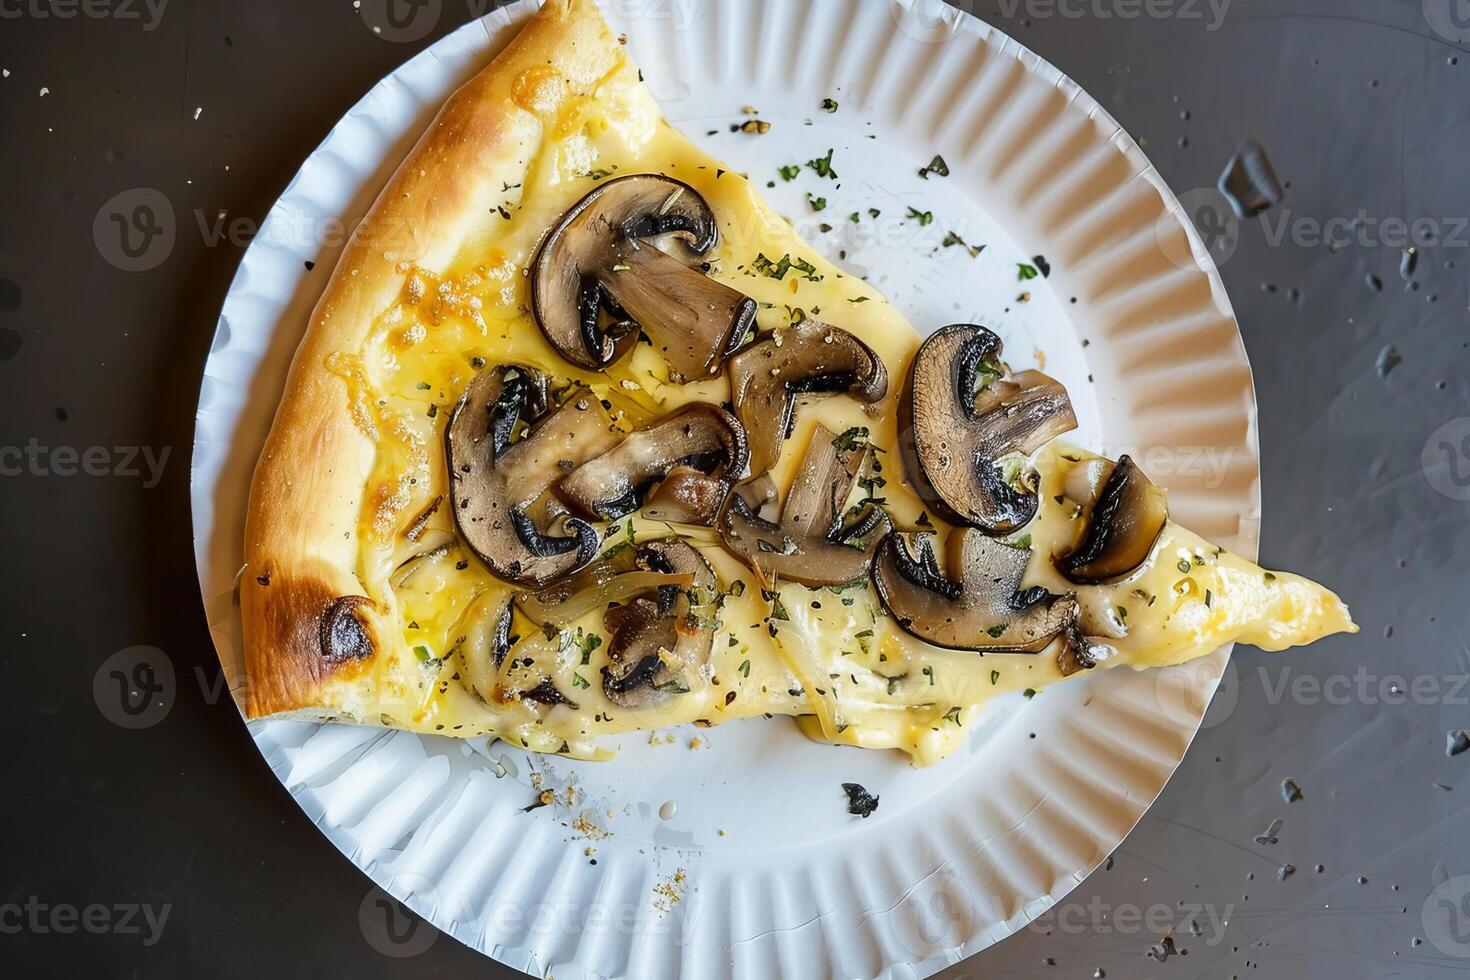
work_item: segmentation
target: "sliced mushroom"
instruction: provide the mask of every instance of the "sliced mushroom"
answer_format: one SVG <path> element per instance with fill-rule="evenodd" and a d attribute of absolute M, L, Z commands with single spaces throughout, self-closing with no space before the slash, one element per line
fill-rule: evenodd
<path fill-rule="evenodd" d="M 1039 653 L 1075 623 L 1079 615 L 1079 605 L 1074 595 L 1054 595 L 1039 587 L 1023 591 L 1019 588 L 1028 563 L 1029 552 L 1003 544 L 972 528 L 955 530 L 949 538 L 950 568 L 948 576 L 940 569 L 927 534 L 921 542 L 915 558 L 899 533 L 890 534 L 879 544 L 872 577 L 881 600 L 901 628 L 924 641 L 946 648 L 1005 653 Z"/>
<path fill-rule="evenodd" d="M 639 566 L 662 574 L 693 575 L 692 587 L 663 586 L 607 611 L 603 622 L 610 634 L 608 650 L 609 664 L 602 669 L 604 694 L 613 702 L 625 708 L 646 708 L 694 689 L 701 681 L 700 672 L 709 659 L 714 637 L 714 613 L 717 597 L 715 573 L 693 547 L 681 540 L 668 540 L 639 545 L 637 552 Z"/>
<path fill-rule="evenodd" d="M 600 370 L 626 353 L 637 340 L 640 327 L 667 359 L 675 382 L 715 375 L 726 355 L 744 339 L 754 321 L 757 303 L 693 267 L 717 243 L 718 229 L 714 214 L 699 193 L 684 183 L 658 175 L 635 175 L 606 181 L 569 210 L 544 240 L 532 273 L 533 313 L 545 336 L 568 361 L 587 370 Z M 601 313 L 607 310 L 617 321 L 604 327 Z"/>
<path fill-rule="evenodd" d="M 1065 677 L 1094 668 L 1118 655 L 1116 648 L 1101 638 L 1084 635 L 1079 627 L 1073 626 L 1064 631 L 1058 655 L 1058 663 L 1061 674 Z"/>
<path fill-rule="evenodd" d="M 1029 455 L 1052 438 L 1076 427 L 1076 419 L 1063 385 L 1037 370 L 1011 374 L 1001 359 L 1002 342 L 992 331 L 977 325 L 952 325 L 928 338 L 915 356 L 900 407 L 900 443 L 912 484 L 921 497 L 951 523 L 971 525 L 995 536 L 1008 535 L 1028 523 L 1038 510 L 1035 472 L 1021 472 L 1019 489 L 999 471 L 997 464 L 1011 454 Z"/>
<path fill-rule="evenodd" d="M 760 516 L 766 516 L 766 511 L 774 511 L 779 501 L 779 493 L 775 483 L 768 471 L 736 486 L 733 492 L 739 496 L 750 512 Z"/>
<path fill-rule="evenodd" d="M 541 507 L 545 524 L 564 523 L 565 535 L 555 535 L 537 525 L 533 510 L 552 483 L 579 463 L 607 451 L 617 440 L 601 403 L 587 390 L 575 385 L 559 407 L 549 407 L 545 376 L 521 365 L 488 367 L 473 381 L 455 409 L 446 436 L 452 507 L 458 530 L 469 547 L 495 576 L 515 584 L 540 587 L 590 562 L 597 552 L 598 536 L 589 524 L 574 518 L 562 520 L 551 507 Z"/>
<path fill-rule="evenodd" d="M 849 332 L 818 321 L 806 320 L 793 326 L 779 329 L 730 359 L 728 366 L 734 411 L 746 428 L 750 442 L 752 474 L 759 475 L 774 466 L 792 426 L 796 398 L 802 394 L 843 393 L 866 403 L 878 403 L 887 395 L 888 377 L 884 364 L 871 348 Z"/>
<path fill-rule="evenodd" d="M 1167 494 L 1151 481 L 1128 455 L 1124 455 L 1117 463 L 1093 506 L 1083 542 L 1077 550 L 1059 561 L 1059 568 L 1068 579 L 1079 584 L 1097 584 L 1125 578 L 1147 562 L 1168 521 Z"/>
<path fill-rule="evenodd" d="M 709 525 L 713 523 L 730 490 L 730 482 L 722 477 L 709 475 L 692 466 L 675 466 L 668 475 L 648 496 L 643 511 L 649 520 L 696 525 Z"/>
<path fill-rule="evenodd" d="M 660 500 L 665 512 L 680 511 L 678 519 L 688 523 L 711 524 L 733 481 L 744 471 L 748 456 L 744 428 L 731 414 L 710 404 L 692 404 L 650 427 L 630 434 L 612 450 L 579 466 L 559 484 L 558 492 L 590 517 L 611 521 L 641 509 L 647 489 L 656 483 L 670 484 Z"/>
<path fill-rule="evenodd" d="M 867 454 L 867 443 L 848 433 L 839 436 L 819 425 L 784 504 L 779 523 L 761 518 L 741 493 L 732 494 L 719 526 L 727 548 L 748 563 L 766 588 L 773 587 L 778 578 L 819 586 L 845 583 L 865 577 L 872 560 L 872 545 L 888 532 L 892 524 L 877 505 L 860 503 L 850 514 L 846 505 Z"/>

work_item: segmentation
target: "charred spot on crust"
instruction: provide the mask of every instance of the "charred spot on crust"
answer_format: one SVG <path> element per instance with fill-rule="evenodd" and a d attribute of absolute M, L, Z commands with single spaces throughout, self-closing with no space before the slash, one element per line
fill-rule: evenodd
<path fill-rule="evenodd" d="M 320 621 L 320 647 L 323 658 L 332 664 L 369 658 L 374 652 L 373 643 L 366 627 L 358 615 L 357 609 L 369 601 L 360 596 L 344 596 L 333 601 L 327 608 Z"/>

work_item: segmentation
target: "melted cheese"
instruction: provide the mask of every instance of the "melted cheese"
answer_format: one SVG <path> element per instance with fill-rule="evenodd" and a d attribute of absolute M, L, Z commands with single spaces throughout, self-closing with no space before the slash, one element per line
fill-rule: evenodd
<path fill-rule="evenodd" d="M 932 764 L 956 748 L 979 707 L 997 696 L 1043 687 L 1063 678 L 1055 654 L 997 656 L 937 649 L 900 632 L 866 583 L 843 589 L 780 585 L 778 610 L 709 528 L 677 528 L 709 560 L 727 594 L 703 683 L 648 710 L 631 711 L 609 703 L 600 688 L 607 643 L 591 650 L 586 638 L 603 633 L 600 610 L 547 639 L 536 626 L 517 620 L 520 644 L 506 663 L 529 657 L 577 707 L 486 703 L 471 691 L 452 651 L 474 621 L 494 609 L 509 587 L 493 578 L 455 538 L 441 455 L 449 412 L 482 363 L 521 363 L 584 383 L 609 404 L 617 426 L 630 432 L 691 401 L 725 402 L 730 394 L 724 376 L 683 386 L 670 384 L 662 358 L 646 344 L 602 374 L 580 371 L 557 356 L 530 317 L 528 266 L 547 227 L 604 178 L 644 172 L 665 174 L 692 185 L 719 215 L 721 240 L 710 256 L 712 275 L 759 301 L 765 329 L 811 315 L 855 333 L 884 359 L 893 380 L 888 402 L 871 408 L 842 397 L 810 398 L 798 406 L 796 428 L 772 474 L 782 491 L 789 486 L 817 423 L 837 432 L 864 425 L 871 430 L 871 473 L 887 480 L 882 492 L 896 527 L 913 528 L 926 510 L 906 485 L 897 455 L 894 402 L 919 335 L 873 288 L 830 265 L 764 204 L 748 179 L 721 167 L 667 124 L 628 63 L 591 99 L 573 97 L 548 68 L 527 73 L 515 86 L 517 102 L 541 118 L 549 135 L 523 186 L 506 188 L 494 221 L 465 245 L 449 269 L 431 270 L 403 263 L 407 283 L 397 303 L 380 316 L 364 350 L 335 354 L 328 367 L 348 381 L 356 420 L 378 447 L 361 521 L 365 557 L 359 573 L 373 598 L 398 611 L 403 643 L 380 656 L 364 693 L 387 725 L 459 736 L 493 734 L 532 749 L 586 758 L 608 758 L 605 736 L 684 723 L 707 725 L 764 714 L 799 716 L 803 732 L 826 741 L 907 751 L 918 765 Z M 1352 627 L 1345 608 L 1331 593 L 1292 575 L 1275 577 L 1171 524 L 1149 565 L 1121 585 L 1079 589 L 1089 630 L 1111 637 L 1119 655 L 1107 666 L 1147 667 L 1182 662 L 1237 638 L 1274 650 Z M 1052 501 L 1079 455 L 1046 449 L 1035 462 L 1042 475 L 1042 511 L 1029 529 L 1034 554 L 1026 582 L 1065 592 L 1076 588 L 1058 578 L 1049 556 L 1075 546 L 1080 530 L 1070 507 Z M 675 529 L 634 516 L 607 530 L 608 545 L 666 537 Z M 804 259 L 814 271 L 775 278 L 754 269 L 758 257 Z"/>

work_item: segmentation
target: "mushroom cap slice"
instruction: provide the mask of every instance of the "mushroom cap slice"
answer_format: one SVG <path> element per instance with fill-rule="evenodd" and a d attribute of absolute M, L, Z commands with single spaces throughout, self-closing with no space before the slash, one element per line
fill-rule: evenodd
<path fill-rule="evenodd" d="M 641 328 L 666 356 L 675 382 L 716 374 L 725 356 L 745 338 L 755 318 L 756 302 L 694 268 L 719 239 L 716 218 L 704 199 L 689 185 L 660 175 L 642 174 L 607 180 L 567 211 L 543 242 L 532 271 L 532 310 L 542 332 L 564 358 L 586 370 L 601 370 L 631 349 Z M 604 309 L 618 319 L 607 328 L 599 322 Z"/>
<path fill-rule="evenodd" d="M 775 466 L 790 428 L 797 397 L 802 394 L 843 393 L 866 403 L 880 402 L 888 392 L 888 375 L 884 363 L 868 345 L 843 329 L 811 319 L 778 330 L 731 358 L 727 366 L 735 413 L 746 427 L 751 449 L 751 474 L 758 475 Z"/>
<path fill-rule="evenodd" d="M 748 457 L 745 430 L 733 416 L 717 406 L 701 403 L 689 406 L 644 429 L 631 433 L 611 450 L 581 465 L 559 483 L 558 493 L 590 517 L 607 521 L 616 520 L 643 507 L 645 492 L 654 483 L 668 484 L 676 470 L 680 471 L 662 500 L 665 512 L 678 510 L 680 520 L 687 523 L 711 524 L 732 482 L 744 471 Z"/>
<path fill-rule="evenodd" d="M 762 518 L 741 493 L 732 494 L 719 526 L 726 547 L 752 567 L 763 586 L 771 589 L 779 578 L 813 586 L 837 585 L 866 577 L 873 554 L 872 545 L 891 529 L 887 515 L 874 504 L 861 505 L 849 516 L 847 503 L 867 455 L 866 443 L 837 435 L 819 425 L 782 509 L 779 523 Z"/>
<path fill-rule="evenodd" d="M 1057 562 L 1059 568 L 1068 579 L 1079 584 L 1096 584 L 1114 581 L 1127 577 L 1147 562 L 1168 523 L 1167 493 L 1147 477 L 1128 455 L 1123 455 L 1117 463 L 1092 508 L 1085 536 L 1079 549 Z"/>
<path fill-rule="evenodd" d="M 512 584 L 540 587 L 590 562 L 597 552 L 598 536 L 590 525 L 574 518 L 564 520 L 565 536 L 555 536 L 539 528 L 533 513 L 549 486 L 575 464 L 606 451 L 617 440 L 601 403 L 586 389 L 575 385 L 559 407 L 549 407 L 545 376 L 522 365 L 486 367 L 473 381 L 453 412 L 446 435 L 452 509 L 461 537 L 492 574 Z M 542 507 L 547 525 L 559 520 L 553 509 Z M 531 428 L 516 438 L 526 424 Z"/>
<path fill-rule="evenodd" d="M 1002 544 L 974 528 L 954 530 L 949 538 L 950 566 L 949 577 L 940 569 L 926 535 L 915 557 L 899 533 L 889 534 L 878 547 L 871 574 L 881 600 L 900 627 L 914 636 L 940 647 L 998 653 L 1038 653 L 1076 623 L 1081 610 L 1074 595 L 1054 595 L 1041 588 L 1022 591 L 1020 585 L 1029 560 L 1029 552 Z"/>
<path fill-rule="evenodd" d="M 900 445 L 912 484 L 921 497 L 951 523 L 975 526 L 994 536 L 1008 535 L 1032 520 L 1038 507 L 1033 474 L 1028 474 L 1026 488 L 1018 489 L 1000 475 L 996 463 L 1013 454 L 1029 455 L 1056 436 L 1075 428 L 1077 423 L 1066 391 L 1060 383 L 1036 370 L 1011 374 L 1001 359 L 1003 346 L 1000 338 L 983 326 L 960 324 L 943 328 L 925 341 L 915 356 L 900 407 L 899 427 Z"/>
<path fill-rule="evenodd" d="M 682 541 L 674 539 L 643 544 L 636 549 L 639 566 L 666 574 L 692 574 L 694 583 L 688 590 L 666 585 L 606 611 L 603 622 L 611 635 L 608 647 L 609 664 L 602 669 L 604 694 L 614 703 L 626 708 L 646 708 L 692 690 L 701 682 L 700 672 L 708 662 L 714 639 L 714 613 L 718 600 L 717 581 L 711 568 L 693 547 Z"/>

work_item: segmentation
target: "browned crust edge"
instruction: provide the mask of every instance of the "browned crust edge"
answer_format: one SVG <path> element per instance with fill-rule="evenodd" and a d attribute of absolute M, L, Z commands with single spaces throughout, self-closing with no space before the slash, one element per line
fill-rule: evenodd
<path fill-rule="evenodd" d="M 327 366 L 333 352 L 358 353 L 378 317 L 398 298 L 405 282 L 404 260 L 432 269 L 446 267 L 504 185 L 522 182 L 542 143 L 542 121 L 512 98 L 518 78 L 532 67 L 549 66 L 579 92 L 589 92 L 623 61 L 620 46 L 591 0 L 549 0 L 506 49 L 450 98 L 378 197 L 349 242 L 314 312 L 291 366 L 283 397 L 252 480 L 245 530 L 245 567 L 240 586 L 246 677 L 242 708 L 250 719 L 282 713 L 372 721 L 370 693 L 363 705 L 352 704 L 344 689 L 386 650 L 402 643 L 395 611 L 375 601 L 347 604 L 374 652 L 333 661 L 323 656 L 322 623 L 338 598 L 366 595 L 357 573 L 363 548 L 358 527 L 376 446 L 354 421 L 347 382 Z"/>

